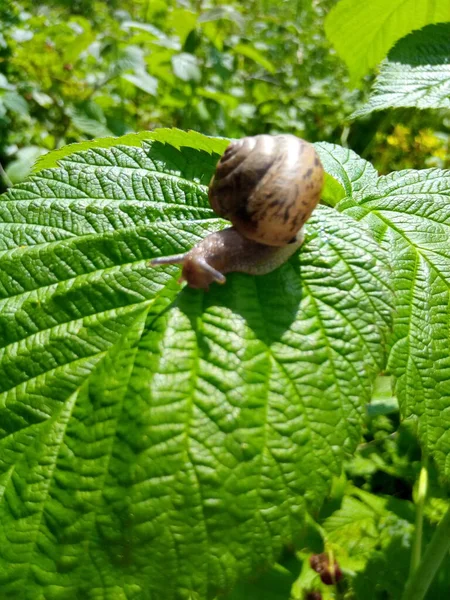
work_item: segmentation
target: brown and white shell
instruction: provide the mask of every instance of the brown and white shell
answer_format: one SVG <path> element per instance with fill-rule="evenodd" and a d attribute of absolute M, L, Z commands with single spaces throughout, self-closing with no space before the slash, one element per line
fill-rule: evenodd
<path fill-rule="evenodd" d="M 218 215 L 231 221 L 237 231 L 247 238 L 260 243 L 272 246 L 283 246 L 295 240 L 297 233 L 308 219 L 319 201 L 325 172 L 313 145 L 293 135 L 258 135 L 231 142 L 219 162 L 209 188 L 209 198 L 212 208 Z"/>

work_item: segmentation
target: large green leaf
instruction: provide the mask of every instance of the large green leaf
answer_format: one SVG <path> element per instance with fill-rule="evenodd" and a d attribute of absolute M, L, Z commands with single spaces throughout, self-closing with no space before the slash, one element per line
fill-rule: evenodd
<path fill-rule="evenodd" d="M 185 146 L 224 144 L 189 134 L 164 132 L 166 143 L 138 141 L 139 146 L 98 147 L 60 159 L 59 168 L 45 169 L 8 192 L 0 202 L 0 333 L 2 357 L 0 363 L 0 588 L 5 597 L 26 599 L 121 598 L 203 598 L 230 587 L 239 577 L 275 559 L 283 543 L 299 531 L 306 506 L 317 509 L 345 456 L 355 449 L 373 378 L 383 365 L 386 326 L 390 318 L 390 294 L 384 256 L 376 243 L 352 218 L 321 206 L 309 225 L 305 246 L 285 266 L 262 278 L 230 273 L 225 286 L 213 286 L 208 294 L 177 286 L 178 267 L 149 268 L 149 257 L 182 251 L 209 232 L 224 226 L 207 205 L 206 187 L 219 155 Z"/>
<path fill-rule="evenodd" d="M 423 30 L 414 32 L 399 41 L 389 54 L 375 82 L 373 91 L 367 103 L 355 112 L 353 116 L 362 116 L 375 110 L 379 110 L 400 107 L 446 109 L 450 108 L 450 23 L 426 26 Z"/>
<path fill-rule="evenodd" d="M 396 301 L 394 323 L 388 369 L 396 378 L 396 390 L 403 417 L 417 418 L 420 437 L 425 448 L 435 459 L 442 475 L 448 478 L 450 474 L 450 363 L 449 340 L 450 312 L 449 306 L 450 254 L 448 243 L 450 232 L 450 171 L 432 169 L 420 171 L 403 171 L 369 182 L 366 187 L 351 193 L 338 204 L 337 208 L 366 226 L 389 255 Z M 348 152 L 335 146 L 334 158 L 347 171 Z M 364 160 L 353 154 L 349 176 L 357 164 L 362 172 Z"/>
<path fill-rule="evenodd" d="M 354 81 L 358 80 L 385 57 L 395 42 L 412 31 L 433 23 L 450 21 L 450 3 L 446 0 L 422 0 L 418 2 L 414 0 L 372 0 L 366 3 L 359 0 L 341 0 L 330 12 L 325 22 L 325 29 L 328 37 L 335 47 L 339 55 L 345 60 Z"/>

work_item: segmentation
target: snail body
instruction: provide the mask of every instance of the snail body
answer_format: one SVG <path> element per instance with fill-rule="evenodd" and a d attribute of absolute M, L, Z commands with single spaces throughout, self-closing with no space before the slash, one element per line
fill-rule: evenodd
<path fill-rule="evenodd" d="M 208 195 L 211 206 L 218 215 L 231 221 L 233 226 L 209 235 L 185 254 L 153 259 L 150 264 L 154 266 L 165 264 L 183 264 L 181 281 L 186 281 L 190 287 L 208 289 L 211 282 L 226 283 L 224 273 L 238 271 L 256 275 L 268 273 L 282 264 L 299 248 L 303 241 L 303 226 L 320 200 L 324 174 L 322 166 L 313 145 L 292 135 L 258 135 L 231 142 L 220 159 L 209 187 Z"/>

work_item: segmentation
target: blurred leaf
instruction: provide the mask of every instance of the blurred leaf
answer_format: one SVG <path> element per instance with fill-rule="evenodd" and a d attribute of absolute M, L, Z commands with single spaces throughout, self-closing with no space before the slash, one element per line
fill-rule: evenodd
<path fill-rule="evenodd" d="M 145 53 L 141 47 L 133 45 L 129 45 L 120 51 L 118 59 L 113 65 L 113 72 L 120 73 L 128 70 L 139 71 L 145 70 L 146 66 L 145 59 Z"/>
<path fill-rule="evenodd" d="M 201 14 L 198 19 L 198 23 L 205 23 L 218 20 L 225 19 L 229 20 L 235 23 L 239 26 L 243 26 L 244 22 L 244 19 L 240 12 L 236 9 L 238 8 L 228 5 L 223 6 L 219 6 L 206 11 Z"/>
<path fill-rule="evenodd" d="M 14 183 L 18 183 L 24 180 L 30 173 L 34 164 L 39 157 L 47 153 L 46 149 L 34 146 L 29 146 L 20 149 L 17 153 L 15 159 L 9 163 L 6 169 L 6 172 L 10 180 Z"/>
<path fill-rule="evenodd" d="M 11 31 L 10 35 L 16 42 L 21 43 L 31 40 L 33 37 L 33 32 L 27 29 L 17 28 L 16 28 Z"/>
<path fill-rule="evenodd" d="M 3 73 L 0 73 L 0 89 L 7 90 L 13 90 L 14 88 L 14 86 L 8 82 L 7 78 L 6 77 Z"/>
<path fill-rule="evenodd" d="M 261 66 L 265 69 L 272 74 L 276 72 L 276 69 L 273 63 L 272 63 L 265 57 L 263 53 L 258 50 L 254 47 L 249 45 L 240 43 L 241 44 L 237 44 L 232 48 L 235 53 L 246 57 L 252 60 Z"/>
<path fill-rule="evenodd" d="M 112 134 L 106 125 L 106 118 L 101 108 L 92 100 L 71 108 L 67 110 L 69 116 L 70 115 L 73 126 L 80 130 L 82 132 L 97 137 L 111 136 Z"/>
<path fill-rule="evenodd" d="M 199 82 L 201 79 L 201 72 L 199 67 L 197 58 L 194 55 L 186 53 L 180 53 L 172 57 L 172 65 L 174 74 L 183 81 L 192 81 Z"/>
<path fill-rule="evenodd" d="M 1 97 L 4 106 L 12 112 L 22 116 L 28 116 L 29 114 L 28 105 L 25 99 L 15 91 L 6 91 Z"/>
<path fill-rule="evenodd" d="M 120 26 L 125 29 L 137 29 L 151 34 L 159 39 L 164 39 L 167 37 L 166 34 L 155 26 L 149 23 L 143 23 L 135 21 L 123 21 Z"/>
<path fill-rule="evenodd" d="M 121 77 L 143 91 L 153 96 L 157 96 L 158 86 L 158 80 L 144 71 L 139 71 L 134 74 L 125 74 Z"/>
<path fill-rule="evenodd" d="M 167 25 L 179 38 L 181 45 L 184 45 L 187 37 L 192 29 L 195 29 L 197 22 L 197 14 L 192 10 L 181 8 L 173 8 L 167 16 Z"/>
<path fill-rule="evenodd" d="M 63 60 L 65 64 L 72 63 L 76 62 L 79 58 L 80 54 L 87 49 L 90 44 L 94 41 L 95 37 L 94 33 L 90 27 L 86 27 L 86 29 L 72 41 L 64 45 Z"/>
<path fill-rule="evenodd" d="M 37 90 L 33 90 L 32 95 L 34 101 L 42 107 L 47 108 L 53 104 L 53 101 L 51 97 L 44 93 Z"/>
<path fill-rule="evenodd" d="M 184 44 L 182 50 L 187 53 L 194 54 L 196 50 L 200 47 L 202 40 L 201 35 L 201 31 L 198 29 L 192 29 L 187 36 Z"/>
<path fill-rule="evenodd" d="M 208 88 L 196 88 L 196 94 L 201 97 L 216 101 L 219 104 L 233 109 L 239 106 L 239 100 L 231 94 L 227 94 L 219 91 Z"/>

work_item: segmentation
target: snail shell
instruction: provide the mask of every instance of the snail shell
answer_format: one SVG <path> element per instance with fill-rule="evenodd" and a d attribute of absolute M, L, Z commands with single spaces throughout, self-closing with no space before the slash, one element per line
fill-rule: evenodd
<path fill-rule="evenodd" d="M 207 289 L 212 282 L 223 284 L 226 280 L 224 273 L 238 271 L 256 275 L 268 273 L 284 263 L 303 242 L 303 226 L 319 201 L 324 177 L 323 167 L 312 145 L 292 135 L 260 135 L 244 138 L 229 145 L 219 162 L 209 188 L 209 200 L 216 214 L 232 221 L 233 227 L 210 234 L 186 253 L 153 259 L 150 264 L 154 266 L 166 264 L 183 264 L 181 281 L 187 281 L 189 287 Z"/>
<path fill-rule="evenodd" d="M 324 177 L 323 168 L 313 145 L 292 135 L 258 135 L 233 142 L 229 145 L 219 162 L 209 188 L 209 198 L 212 208 L 218 215 L 231 221 L 237 231 L 247 238 L 267 245 L 282 246 L 291 242 L 308 218 L 319 201 Z"/>

